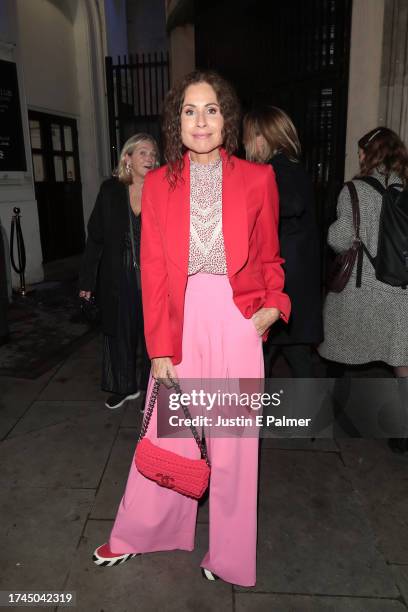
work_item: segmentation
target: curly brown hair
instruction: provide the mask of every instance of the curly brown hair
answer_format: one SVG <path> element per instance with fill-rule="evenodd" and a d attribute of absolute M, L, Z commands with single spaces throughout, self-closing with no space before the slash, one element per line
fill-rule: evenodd
<path fill-rule="evenodd" d="M 197 70 L 187 75 L 169 91 L 166 97 L 164 108 L 162 129 L 164 138 L 164 154 L 167 165 L 167 178 L 170 184 L 174 188 L 182 173 L 183 167 L 183 155 L 186 149 L 181 140 L 181 113 L 186 89 L 191 85 L 201 83 L 207 83 L 212 87 L 216 94 L 222 116 L 224 120 L 223 133 L 223 145 L 228 155 L 232 155 L 237 149 L 239 145 L 239 141 L 241 110 L 238 98 L 232 85 L 216 72 L 209 70 Z"/>
<path fill-rule="evenodd" d="M 358 142 L 358 147 L 364 151 L 364 157 L 360 162 L 360 172 L 356 178 L 369 175 L 376 167 L 383 174 L 388 177 L 392 171 L 400 177 L 405 187 L 408 183 L 408 152 L 404 143 L 396 133 L 387 127 L 380 126 L 365 134 Z"/>

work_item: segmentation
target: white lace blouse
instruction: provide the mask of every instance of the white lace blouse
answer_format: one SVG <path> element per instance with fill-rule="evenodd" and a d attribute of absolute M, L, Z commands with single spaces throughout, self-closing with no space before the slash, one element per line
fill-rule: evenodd
<path fill-rule="evenodd" d="M 222 224 L 222 159 L 206 164 L 202 164 L 190 161 L 190 237 L 188 274 L 191 275 L 199 272 L 215 274 L 227 274 Z"/>

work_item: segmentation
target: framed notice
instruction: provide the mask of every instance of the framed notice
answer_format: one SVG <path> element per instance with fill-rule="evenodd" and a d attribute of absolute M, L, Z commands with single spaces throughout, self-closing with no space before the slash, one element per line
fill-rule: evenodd
<path fill-rule="evenodd" d="M 0 173 L 9 172 L 26 172 L 27 167 L 23 131 L 17 72 L 17 67 L 15 62 L 0 59 Z"/>

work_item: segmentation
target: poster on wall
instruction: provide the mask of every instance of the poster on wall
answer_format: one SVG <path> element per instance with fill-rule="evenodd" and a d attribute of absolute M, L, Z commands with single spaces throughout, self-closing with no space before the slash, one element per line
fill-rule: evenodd
<path fill-rule="evenodd" d="M 20 104 L 16 63 L 4 60 L 0 60 L 0 172 L 25 172 L 27 169 Z"/>

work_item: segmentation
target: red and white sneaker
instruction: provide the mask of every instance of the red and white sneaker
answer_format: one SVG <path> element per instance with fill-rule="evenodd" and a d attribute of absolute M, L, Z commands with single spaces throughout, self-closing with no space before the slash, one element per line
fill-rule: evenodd
<path fill-rule="evenodd" d="M 139 553 L 128 553 L 122 554 L 114 553 L 111 551 L 108 543 L 105 543 L 97 548 L 94 552 L 92 558 L 95 564 L 101 566 L 110 567 L 118 565 L 127 561 L 134 557 Z"/>

